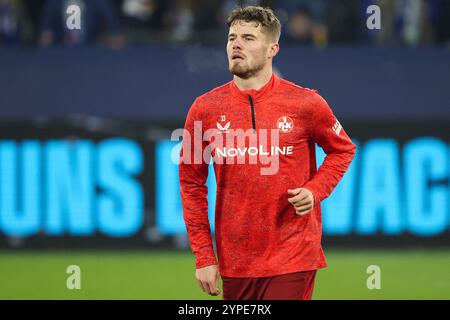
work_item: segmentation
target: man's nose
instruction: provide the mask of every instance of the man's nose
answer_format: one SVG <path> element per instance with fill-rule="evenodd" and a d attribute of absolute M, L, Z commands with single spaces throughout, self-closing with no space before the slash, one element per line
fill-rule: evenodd
<path fill-rule="evenodd" d="M 234 50 L 238 49 L 242 49 L 242 45 L 240 41 L 237 39 L 235 39 L 232 44 L 232 49 Z"/>

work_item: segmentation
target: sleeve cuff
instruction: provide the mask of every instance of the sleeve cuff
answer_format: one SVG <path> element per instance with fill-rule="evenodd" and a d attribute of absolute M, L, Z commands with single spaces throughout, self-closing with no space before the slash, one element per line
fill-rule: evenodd
<path fill-rule="evenodd" d="M 313 194 L 314 200 L 314 206 L 315 206 L 322 201 L 322 198 L 320 198 L 318 190 L 311 184 L 309 182 L 302 187 L 306 189 L 307 189 Z"/>
<path fill-rule="evenodd" d="M 199 269 L 208 266 L 213 265 L 217 265 L 217 260 L 214 258 L 205 260 L 197 261 L 196 262 L 196 269 Z"/>

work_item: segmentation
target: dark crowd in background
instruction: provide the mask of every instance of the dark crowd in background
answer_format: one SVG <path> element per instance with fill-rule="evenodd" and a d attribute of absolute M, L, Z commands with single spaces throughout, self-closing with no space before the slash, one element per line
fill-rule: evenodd
<path fill-rule="evenodd" d="M 450 45 L 450 0 L 259 0 L 248 1 L 220 0 L 0 0 L 0 46 L 14 46 L 35 47 L 103 45 L 114 48 L 146 44 L 185 44 L 195 43 L 224 45 L 226 38 L 226 16 L 235 5 L 256 5 L 269 6 L 275 10 L 282 23 L 282 43 L 296 44 L 319 47 L 335 44 L 373 44 L 381 46 L 409 46 Z M 82 30 L 67 31 L 65 8 L 71 4 L 78 4 L 82 10 Z M 368 30 L 366 26 L 367 13 L 366 8 L 372 4 L 377 4 L 381 9 L 381 30 Z"/>

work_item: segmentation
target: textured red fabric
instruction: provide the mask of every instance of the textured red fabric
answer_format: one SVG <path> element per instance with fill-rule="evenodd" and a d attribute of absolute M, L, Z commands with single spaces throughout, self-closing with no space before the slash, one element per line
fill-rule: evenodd
<path fill-rule="evenodd" d="M 181 160 L 189 154 L 211 148 L 212 157 L 216 157 L 218 153 L 212 141 L 194 142 L 194 121 L 201 121 L 202 130 L 214 129 L 224 136 L 227 129 L 251 130 L 254 124 L 257 136 L 262 129 L 279 131 L 279 147 L 292 147 L 292 153 L 279 155 L 279 168 L 275 175 L 261 175 L 261 169 L 269 166 L 257 159 L 255 164 L 250 162 L 252 156 L 245 154 L 245 164 L 214 164 L 217 186 L 215 217 L 215 236 L 220 275 L 230 277 L 264 277 L 317 269 L 327 267 L 321 244 L 322 224 L 320 202 L 329 196 L 348 168 L 355 154 L 355 146 L 339 123 L 325 100 L 314 90 L 306 89 L 273 75 L 270 81 L 262 89 L 240 91 L 232 81 L 197 98 L 191 107 L 184 127 L 191 135 L 183 137 Z M 179 167 L 180 188 L 185 222 L 191 247 L 195 255 L 197 268 L 217 264 L 208 219 L 207 188 L 205 184 L 208 174 L 208 163 L 203 161 L 197 164 L 181 163 Z M 297 215 L 293 206 L 289 203 L 287 190 L 303 187 L 311 191 L 315 199 L 315 206 L 310 214 L 302 216 Z M 316 142 L 326 152 L 326 159 L 317 171 L 315 152 Z M 281 132 L 277 124 L 286 117 L 292 120 L 293 128 L 288 132 Z M 254 106 L 254 121 L 249 101 L 250 95 Z"/>
<path fill-rule="evenodd" d="M 311 300 L 315 282 L 316 270 L 285 274 L 271 277 L 255 278 L 235 278 L 223 277 L 223 299 L 226 300 Z"/>

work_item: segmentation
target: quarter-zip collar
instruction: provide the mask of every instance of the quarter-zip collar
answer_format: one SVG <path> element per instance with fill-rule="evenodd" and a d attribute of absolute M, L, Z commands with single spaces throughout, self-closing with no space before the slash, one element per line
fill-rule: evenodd
<path fill-rule="evenodd" d="M 233 80 L 230 83 L 230 88 L 232 95 L 241 101 L 248 103 L 250 95 L 255 104 L 268 98 L 271 96 L 274 90 L 279 83 L 281 79 L 273 73 L 270 79 L 261 89 L 255 90 L 257 89 L 241 90 L 239 89 Z"/>

